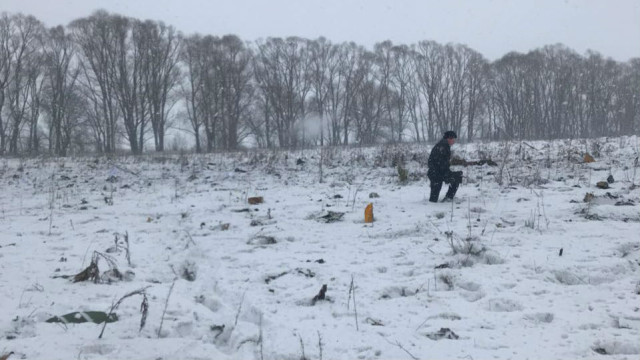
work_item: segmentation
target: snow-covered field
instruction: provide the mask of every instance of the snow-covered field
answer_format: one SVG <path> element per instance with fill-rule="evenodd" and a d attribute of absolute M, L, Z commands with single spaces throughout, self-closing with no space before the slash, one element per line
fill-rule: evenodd
<path fill-rule="evenodd" d="M 431 144 L 324 150 L 321 184 L 318 149 L 294 152 L 268 151 L 204 155 L 47 159 L 0 159 L 0 354 L 15 352 L 10 359 L 424 359 L 640 359 L 640 177 L 637 160 L 640 138 L 634 137 L 577 141 L 455 144 L 454 154 L 471 161 L 490 157 L 499 165 L 459 167 L 466 174 L 455 203 L 429 203 L 425 164 Z M 115 302 L 136 289 L 142 291 L 124 299 L 114 311 L 118 320 L 108 323 L 100 340 L 104 324 L 46 322 L 54 317 L 84 311 L 109 312 Z M 100 280 L 73 282 L 73 276 L 88 268 L 96 256 Z M 409 182 L 401 185 L 394 162 L 403 157 Z M 364 223 L 364 207 L 373 203 L 374 224 Z M 141 303 L 147 298 L 146 325 L 141 329 Z M 608 190 L 595 187 L 610 175 L 614 178 Z M 596 162 L 583 163 L 583 152 L 593 153 Z M 252 205 L 247 198 L 262 195 L 265 203 Z M 313 300 L 326 284 L 326 299 Z"/>

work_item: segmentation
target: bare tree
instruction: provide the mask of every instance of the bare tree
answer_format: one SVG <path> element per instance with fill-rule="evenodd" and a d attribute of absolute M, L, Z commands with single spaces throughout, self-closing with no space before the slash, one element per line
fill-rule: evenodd
<path fill-rule="evenodd" d="M 13 46 L 12 38 L 14 30 L 13 17 L 3 12 L 0 16 L 0 155 L 4 153 L 6 147 L 7 137 L 6 131 L 7 125 L 3 116 L 3 109 L 6 102 L 6 94 L 8 90 L 9 80 L 12 72 L 13 60 L 14 54 L 16 50 Z"/>
<path fill-rule="evenodd" d="M 203 49 L 201 45 L 202 37 L 198 35 L 194 35 L 185 39 L 182 46 L 181 53 L 181 59 L 185 67 L 185 83 L 183 83 L 181 93 L 183 98 L 188 119 L 194 134 L 195 140 L 196 152 L 200 153 L 202 149 L 200 134 L 201 129 L 205 123 L 202 115 L 201 104 L 202 93 L 204 89 L 204 72 L 201 65 L 203 62 Z"/>
<path fill-rule="evenodd" d="M 258 87 L 268 104 L 269 118 L 275 120 L 275 128 L 278 138 L 278 144 L 282 147 L 296 147 L 301 139 L 298 136 L 300 120 L 305 117 L 305 103 L 310 90 L 308 71 L 309 64 L 306 47 L 307 43 L 302 38 L 290 37 L 286 39 L 276 38 L 269 38 L 264 44 L 259 42 L 254 67 L 254 74 Z"/>
<path fill-rule="evenodd" d="M 109 25 L 112 31 L 113 41 L 111 51 L 112 58 L 110 76 L 110 83 L 122 116 L 125 132 L 132 154 L 142 154 L 143 144 L 139 137 L 144 133 L 146 124 L 148 120 L 148 114 L 145 110 L 145 100 L 143 96 L 143 84 L 141 79 L 144 75 L 144 67 L 148 65 L 139 48 L 135 47 L 132 38 L 132 19 L 113 14 L 109 18 Z"/>
<path fill-rule="evenodd" d="M 494 63 L 490 82 L 492 98 L 495 109 L 495 119 L 496 123 L 494 127 L 500 130 L 501 135 L 510 138 L 522 138 L 522 121 L 524 116 L 523 112 L 528 103 L 525 93 L 524 87 L 526 75 L 524 64 L 526 59 L 523 55 L 515 53 L 509 53 Z"/>
<path fill-rule="evenodd" d="M 588 127 L 588 136 L 594 136 L 594 134 L 605 134 L 607 131 L 607 115 L 609 111 L 608 107 L 612 94 L 613 80 L 608 73 L 612 68 L 611 64 L 598 53 L 592 52 L 588 52 L 584 66 L 587 76 L 585 90 L 585 95 L 587 99 L 589 124 Z"/>
<path fill-rule="evenodd" d="M 390 133 L 387 137 L 387 141 L 394 141 L 393 130 L 393 118 L 395 114 L 393 113 L 397 100 L 391 82 L 393 67 L 393 56 L 392 51 L 393 45 L 391 41 L 385 41 L 374 45 L 375 65 L 375 81 L 379 87 L 379 96 L 381 96 L 381 105 L 383 105 L 384 113 L 382 120 L 385 127 Z M 376 142 L 377 133 L 374 138 L 369 141 Z"/>
<path fill-rule="evenodd" d="M 366 52 L 359 63 L 358 74 L 363 77 L 361 84 L 356 91 L 353 101 L 349 109 L 349 115 L 353 117 L 355 125 L 355 137 L 359 144 L 364 145 L 374 144 L 381 136 L 381 130 L 385 116 L 387 111 L 385 107 L 388 93 L 388 89 L 381 85 L 379 81 L 380 75 L 375 69 L 376 55 Z"/>
<path fill-rule="evenodd" d="M 489 64 L 480 53 L 465 47 L 463 50 L 468 58 L 467 63 L 467 71 L 465 71 L 465 79 L 466 85 L 465 87 L 467 92 L 465 108 L 466 112 L 467 132 L 467 138 L 470 142 L 474 138 L 476 126 L 476 120 L 482 113 L 487 102 L 485 97 L 487 96 L 487 77 Z"/>
<path fill-rule="evenodd" d="M 146 119 L 150 120 L 153 132 L 155 151 L 163 151 L 165 147 L 165 135 L 168 125 L 169 112 L 176 100 L 172 95 L 177 86 L 180 74 L 178 66 L 181 38 L 173 27 L 168 26 L 161 22 L 145 21 L 134 21 L 132 35 L 135 51 L 135 56 L 139 58 L 138 62 L 140 69 L 138 74 L 141 88 L 138 97 L 137 111 L 140 122 L 139 144 L 142 149 L 144 142 L 144 127 Z"/>
<path fill-rule="evenodd" d="M 392 141 L 402 142 L 410 114 L 410 107 L 415 99 L 410 98 L 414 95 L 411 90 L 415 81 L 415 72 L 412 52 L 408 46 L 404 45 L 395 46 L 390 49 L 391 59 L 391 66 L 389 86 L 393 89 L 390 101 L 388 104 L 389 108 L 391 136 Z"/>
<path fill-rule="evenodd" d="M 545 47 L 538 51 L 531 52 L 528 57 L 539 57 L 535 71 L 528 71 L 533 77 L 529 82 L 531 90 L 532 103 L 534 108 L 528 118 L 527 128 L 530 129 L 525 136 L 545 139 L 569 136 L 569 127 L 573 113 L 571 104 L 575 101 L 573 94 L 576 88 L 575 75 L 577 68 L 577 54 L 566 47 L 559 45 Z"/>
<path fill-rule="evenodd" d="M 329 73 L 329 79 L 327 83 L 327 92 L 325 101 L 326 109 L 327 124 L 329 132 L 328 136 L 332 145 L 345 144 L 349 144 L 349 136 L 351 129 L 355 99 L 361 87 L 365 77 L 365 73 L 371 69 L 371 66 L 364 66 L 363 58 L 366 52 L 364 48 L 353 43 L 345 43 L 336 46 L 335 70 L 331 67 Z"/>
<path fill-rule="evenodd" d="M 426 102 L 426 112 L 423 104 L 422 109 L 422 123 L 421 127 L 426 130 L 426 138 L 431 141 L 436 138 L 436 133 L 439 129 L 438 123 L 443 116 L 436 100 L 442 91 L 444 70 L 444 51 L 441 45 L 433 41 L 422 41 L 417 44 L 415 58 L 418 81 L 418 90 L 423 98 Z"/>
<path fill-rule="evenodd" d="M 620 101 L 619 118 L 620 125 L 619 128 L 619 135 L 625 135 L 638 134 L 640 131 L 640 58 L 633 58 L 628 63 L 623 65 L 622 73 L 617 87 Z"/>
<path fill-rule="evenodd" d="M 7 60 L 12 63 L 8 79 L 9 83 L 6 88 L 6 97 L 8 101 L 9 114 L 11 121 L 9 139 L 9 153 L 18 155 L 20 134 L 23 126 L 28 118 L 30 109 L 37 106 L 37 100 L 32 95 L 38 96 L 37 86 L 37 80 L 41 72 L 41 55 L 39 51 L 41 38 L 44 28 L 42 24 L 35 17 L 19 14 L 12 17 L 10 27 L 11 34 L 8 45 L 11 50 L 6 52 L 13 55 Z"/>
<path fill-rule="evenodd" d="M 338 58 L 337 56 L 339 47 L 332 44 L 322 37 L 314 41 L 310 41 L 308 46 L 310 61 L 310 80 L 313 91 L 314 109 L 318 115 L 318 126 L 320 130 L 320 145 L 324 147 L 325 133 L 324 135 L 325 125 L 325 115 L 330 89 L 333 85 L 338 72 Z"/>
<path fill-rule="evenodd" d="M 29 127 L 29 132 L 27 140 L 27 147 L 26 151 L 31 155 L 36 155 L 40 153 L 41 147 L 41 140 L 39 123 L 41 106 L 41 96 L 45 78 L 41 74 L 41 62 L 37 61 L 35 66 L 31 66 L 27 76 L 28 80 L 27 84 L 30 100 L 29 110 L 27 116 Z M 42 59 L 42 55 L 38 58 Z"/>
<path fill-rule="evenodd" d="M 211 151 L 216 148 L 235 150 L 246 135 L 245 124 L 249 122 L 253 90 L 251 65 L 252 53 L 236 35 L 228 35 L 221 38 L 209 36 L 203 37 L 196 35 L 186 39 L 182 51 L 181 57 L 186 66 L 186 83 L 182 85 L 182 95 L 185 99 L 187 114 L 196 137 L 196 149 L 200 152 L 200 129 L 204 128 L 207 141 L 207 150 Z"/>
<path fill-rule="evenodd" d="M 244 129 L 244 122 L 248 115 L 249 108 L 253 92 L 253 88 L 251 84 L 252 75 L 250 65 L 251 63 L 252 53 L 238 37 L 234 35 L 227 35 L 220 40 L 220 44 L 222 56 L 222 60 L 220 68 L 221 73 L 220 76 L 223 80 L 223 84 L 222 93 L 224 105 L 222 109 L 223 140 L 224 148 L 230 150 L 235 150 L 244 136 L 246 135 Z"/>
<path fill-rule="evenodd" d="M 81 71 L 75 58 L 75 45 L 70 35 L 66 33 L 63 27 L 59 26 L 49 30 L 47 39 L 44 44 L 44 48 L 46 72 L 46 94 L 43 107 L 48 116 L 49 124 L 49 152 L 61 156 L 65 156 L 72 138 L 72 134 L 79 122 L 80 114 L 72 110 L 74 106 L 78 104 L 77 81 Z"/>
<path fill-rule="evenodd" d="M 70 25 L 73 38 L 80 49 L 81 58 L 80 62 L 83 75 L 83 84 L 85 96 L 89 99 L 91 106 L 88 111 L 98 152 L 112 153 L 116 151 L 118 122 L 120 112 L 114 89 L 114 79 L 112 75 L 115 71 L 116 51 L 118 44 L 116 33 L 111 24 L 111 17 L 106 11 L 98 11 L 91 16 L 73 21 Z"/>

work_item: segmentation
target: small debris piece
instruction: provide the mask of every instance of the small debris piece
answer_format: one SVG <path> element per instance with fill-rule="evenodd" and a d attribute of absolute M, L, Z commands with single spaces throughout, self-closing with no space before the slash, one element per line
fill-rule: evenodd
<path fill-rule="evenodd" d="M 234 172 L 239 173 L 246 173 L 246 171 L 239 168 L 235 168 L 234 171 Z"/>
<path fill-rule="evenodd" d="M 432 333 L 425 334 L 427 337 L 433 340 L 448 339 L 459 339 L 459 336 L 452 331 L 448 328 L 441 328 L 439 331 Z"/>
<path fill-rule="evenodd" d="M 288 271 L 285 271 L 281 273 L 276 275 L 271 275 L 266 278 L 265 279 L 265 283 L 268 284 L 272 281 L 278 279 L 278 278 L 283 276 L 289 273 Z"/>
<path fill-rule="evenodd" d="M 368 317 L 364 320 L 368 323 L 373 326 L 384 326 L 384 325 L 381 320 L 378 320 Z"/>
<path fill-rule="evenodd" d="M 215 336 L 214 338 L 216 338 L 224 332 L 225 327 L 224 323 L 223 325 L 214 325 L 216 324 L 210 326 L 210 328 L 211 331 L 216 331 L 218 332 Z"/>
<path fill-rule="evenodd" d="M 609 187 L 609 183 L 605 181 L 601 181 L 597 182 L 596 186 L 601 189 L 608 189 Z"/>
<path fill-rule="evenodd" d="M 324 215 L 315 218 L 319 221 L 326 223 L 331 223 L 336 222 L 341 220 L 345 213 L 341 212 L 327 211 L 328 212 Z"/>
<path fill-rule="evenodd" d="M 182 265 L 182 271 L 180 275 L 182 278 L 188 281 L 192 282 L 196 280 L 197 275 L 197 271 L 195 263 L 187 260 Z"/>
<path fill-rule="evenodd" d="M 374 192 L 372 192 L 369 194 L 369 198 L 378 198 L 380 197 L 378 193 Z"/>
<path fill-rule="evenodd" d="M 610 184 L 614 183 L 614 179 L 612 175 L 609 175 L 607 178 L 607 182 Z"/>
<path fill-rule="evenodd" d="M 514 221 L 509 221 L 503 218 L 501 218 L 502 222 L 507 225 L 511 226 L 515 226 L 516 224 L 516 222 Z"/>
<path fill-rule="evenodd" d="M 252 205 L 255 205 L 260 204 L 264 202 L 264 200 L 262 196 L 259 196 L 255 197 L 249 197 L 248 199 L 248 203 Z"/>
<path fill-rule="evenodd" d="M 590 163 L 595 162 L 595 159 L 590 154 L 586 153 L 585 152 L 583 159 L 584 163 Z"/>
<path fill-rule="evenodd" d="M 318 294 L 314 296 L 312 300 L 311 301 L 311 305 L 315 305 L 316 302 L 320 300 L 325 300 L 325 296 L 327 289 L 327 285 L 325 284 L 323 284 Z"/>
<path fill-rule="evenodd" d="M 563 254 L 563 248 L 560 248 L 559 253 L 560 258 Z"/>
<path fill-rule="evenodd" d="M 603 218 L 597 214 L 589 214 L 587 213 L 584 218 L 588 220 L 592 220 L 599 221 L 603 220 Z"/>
<path fill-rule="evenodd" d="M 583 202 L 587 203 L 593 200 L 594 196 L 594 194 L 592 193 L 586 193 L 584 198 L 583 201 Z"/>
<path fill-rule="evenodd" d="M 66 314 L 62 316 L 55 316 L 45 321 L 48 323 L 62 323 L 66 324 L 71 323 L 79 323 L 92 322 L 98 324 L 105 322 L 110 323 L 118 320 L 117 314 L 113 313 L 108 314 L 101 311 L 86 311 L 84 312 L 74 312 Z"/>
<path fill-rule="evenodd" d="M 593 351 L 599 354 L 603 355 L 607 355 L 607 353 L 606 349 L 602 348 L 594 348 Z"/>
<path fill-rule="evenodd" d="M 299 158 L 296 161 L 296 165 L 304 165 L 305 163 L 305 161 L 303 159 Z"/>
<path fill-rule="evenodd" d="M 277 242 L 275 238 L 271 236 L 260 235 L 250 239 L 247 243 L 247 244 L 252 245 L 269 245 L 276 244 Z"/>
<path fill-rule="evenodd" d="M 333 199 L 339 199 L 343 198 L 342 195 L 338 194 L 337 194 L 333 196 Z"/>
<path fill-rule="evenodd" d="M 120 248 L 116 245 L 110 247 L 105 250 L 105 253 L 118 253 L 120 252 Z"/>
<path fill-rule="evenodd" d="M 123 275 L 117 268 L 113 268 L 104 272 L 101 277 L 102 282 L 108 283 L 111 284 L 111 283 L 123 280 Z"/>
<path fill-rule="evenodd" d="M 448 268 L 451 266 L 447 263 L 445 263 L 435 266 L 435 269 L 441 269 Z"/>
<path fill-rule="evenodd" d="M 88 267 L 84 269 L 84 270 L 73 277 L 73 282 L 81 282 L 90 280 L 96 282 L 96 284 L 99 278 L 99 269 L 97 263 L 93 260 Z"/>
<path fill-rule="evenodd" d="M 216 230 L 225 231 L 229 229 L 230 227 L 230 223 L 224 223 L 214 226 L 212 230 Z"/>
<path fill-rule="evenodd" d="M 307 263 L 311 262 L 315 262 L 320 264 L 324 264 L 325 262 L 325 260 L 321 258 L 321 259 L 316 260 L 314 261 L 310 260 L 306 260 Z"/>
<path fill-rule="evenodd" d="M 316 274 L 314 273 L 309 269 L 304 270 L 300 268 L 296 268 L 297 273 L 303 275 L 308 278 L 312 278 L 315 277 Z"/>

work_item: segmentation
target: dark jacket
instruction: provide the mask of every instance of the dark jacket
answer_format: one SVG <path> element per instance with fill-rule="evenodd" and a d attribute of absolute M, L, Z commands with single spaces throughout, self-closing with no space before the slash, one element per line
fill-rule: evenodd
<path fill-rule="evenodd" d="M 434 146 L 429 156 L 428 163 L 428 169 L 427 176 L 432 181 L 440 182 L 444 180 L 446 176 L 450 174 L 450 161 L 451 151 L 447 139 L 442 139 Z"/>

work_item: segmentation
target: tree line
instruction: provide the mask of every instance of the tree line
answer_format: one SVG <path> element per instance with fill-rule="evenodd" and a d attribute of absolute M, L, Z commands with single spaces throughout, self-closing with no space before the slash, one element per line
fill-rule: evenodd
<path fill-rule="evenodd" d="M 0 154 L 57 155 L 86 152 L 111 153 L 124 148 L 136 155 L 148 150 L 163 151 L 168 148 L 167 134 L 184 134 L 197 152 L 237 149 L 242 146 L 294 148 L 304 146 L 390 143 L 437 140 L 444 130 L 453 130 L 466 139 L 530 139 L 581 138 L 638 134 L 640 127 L 640 57 L 621 63 L 589 50 L 584 56 L 561 44 L 550 45 L 525 53 L 510 52 L 492 63 L 468 46 L 424 41 L 409 46 L 386 41 L 375 44 L 371 50 L 351 42 L 336 44 L 322 37 L 311 40 L 297 37 L 277 38 L 247 42 L 234 35 L 184 35 L 162 22 L 139 20 L 99 10 L 92 15 L 49 29 L 33 16 L 3 13 L 0 17 Z"/>

